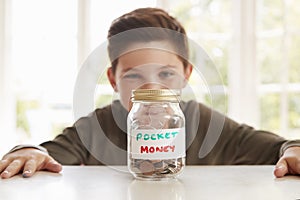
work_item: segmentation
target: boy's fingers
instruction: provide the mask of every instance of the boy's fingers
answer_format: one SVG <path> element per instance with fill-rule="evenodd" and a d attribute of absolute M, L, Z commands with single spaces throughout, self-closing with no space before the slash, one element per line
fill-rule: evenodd
<path fill-rule="evenodd" d="M 53 172 L 57 172 L 57 173 L 61 171 L 62 169 L 62 168 L 61 164 L 57 163 L 55 160 L 50 157 L 49 157 L 44 160 L 45 161 L 38 162 L 37 160 L 33 160 L 33 159 L 26 162 L 24 167 L 23 174 L 22 174 L 24 178 L 27 178 L 32 176 L 36 171 L 41 170 L 45 170 Z"/>
<path fill-rule="evenodd" d="M 25 163 L 22 176 L 25 178 L 31 177 L 35 172 L 37 168 L 37 165 L 35 160 L 31 159 L 32 160 L 29 160 Z"/>
<path fill-rule="evenodd" d="M 294 159 L 290 159 L 286 162 L 288 162 L 289 170 L 292 174 L 300 174 L 300 159 L 298 158 L 292 158 Z"/>
<path fill-rule="evenodd" d="M 43 169 L 53 172 L 56 172 L 57 173 L 61 171 L 62 169 L 62 165 L 55 161 L 54 159 L 50 158 L 49 160 L 45 165 Z"/>
<path fill-rule="evenodd" d="M 280 159 L 277 163 L 275 167 L 274 174 L 277 178 L 283 177 L 285 175 L 289 172 L 288 167 L 288 165 L 285 159 Z"/>
<path fill-rule="evenodd" d="M 7 160 L 0 160 L 0 173 L 7 167 L 10 162 Z"/>
<path fill-rule="evenodd" d="M 1 178 L 9 178 L 18 173 L 19 173 L 22 168 L 24 164 L 24 162 L 25 161 L 17 159 L 19 160 L 15 160 L 11 162 L 1 174 Z"/>
<path fill-rule="evenodd" d="M 300 174 L 300 162 L 299 158 L 297 162 L 296 160 L 295 171 L 298 173 L 296 174 Z"/>

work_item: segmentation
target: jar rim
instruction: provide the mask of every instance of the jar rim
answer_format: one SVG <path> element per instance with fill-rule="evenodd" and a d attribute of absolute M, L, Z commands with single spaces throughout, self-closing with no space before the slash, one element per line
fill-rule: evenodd
<path fill-rule="evenodd" d="M 165 101 L 176 102 L 180 102 L 180 99 L 181 91 L 177 89 L 135 89 L 137 90 L 132 90 L 131 96 L 131 100 L 134 101 Z"/>

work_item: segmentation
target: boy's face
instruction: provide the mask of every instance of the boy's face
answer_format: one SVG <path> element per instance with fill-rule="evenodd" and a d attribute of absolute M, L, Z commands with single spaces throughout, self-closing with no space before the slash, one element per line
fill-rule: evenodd
<path fill-rule="evenodd" d="M 147 49 L 141 49 L 129 52 L 123 55 L 118 58 L 118 63 L 114 75 L 111 68 L 109 68 L 107 74 L 110 82 L 115 91 L 115 92 L 119 92 L 121 104 L 128 110 L 129 110 L 130 99 L 131 95 L 131 91 L 139 88 L 146 89 L 160 89 L 164 88 L 171 89 L 182 89 L 185 85 L 192 71 L 192 66 L 188 65 L 185 69 L 182 62 L 177 55 L 164 50 L 149 48 Z"/>

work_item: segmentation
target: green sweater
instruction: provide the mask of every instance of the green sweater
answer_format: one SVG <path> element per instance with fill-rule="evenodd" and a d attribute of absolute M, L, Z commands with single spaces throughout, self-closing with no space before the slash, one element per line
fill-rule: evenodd
<path fill-rule="evenodd" d="M 186 119 L 186 165 L 224 165 L 247 164 L 275 164 L 283 150 L 290 146 L 300 146 L 300 141 L 289 141 L 279 136 L 269 132 L 254 129 L 246 125 L 238 123 L 211 109 L 200 103 L 193 101 L 180 103 Z M 60 163 L 66 165 L 125 165 L 127 162 L 127 136 L 126 132 L 127 128 L 127 117 L 128 113 L 120 103 L 119 101 L 115 101 L 110 105 L 96 110 L 86 117 L 82 117 L 71 127 L 64 129 L 63 133 L 59 135 L 53 140 L 41 144 L 42 147 L 46 148 L 49 154 Z"/>

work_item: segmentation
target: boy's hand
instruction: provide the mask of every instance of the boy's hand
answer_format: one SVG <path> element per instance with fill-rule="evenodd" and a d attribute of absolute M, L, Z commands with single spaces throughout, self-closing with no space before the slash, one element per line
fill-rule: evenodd
<path fill-rule="evenodd" d="M 274 172 L 274 175 L 279 178 L 289 174 L 294 175 L 298 174 L 299 176 L 300 174 L 300 147 L 291 147 L 287 149 L 286 149 L 283 155 L 279 160 L 276 165 Z"/>
<path fill-rule="evenodd" d="M 0 162 L 0 173 L 1 178 L 9 178 L 21 172 L 22 172 L 23 177 L 28 178 L 26 177 L 30 177 L 37 171 L 42 170 L 46 170 L 57 173 L 61 171 L 63 169 L 62 168 L 61 164 L 60 164 L 47 154 L 37 149 L 33 148 L 24 148 L 11 153 L 5 155 Z"/>

